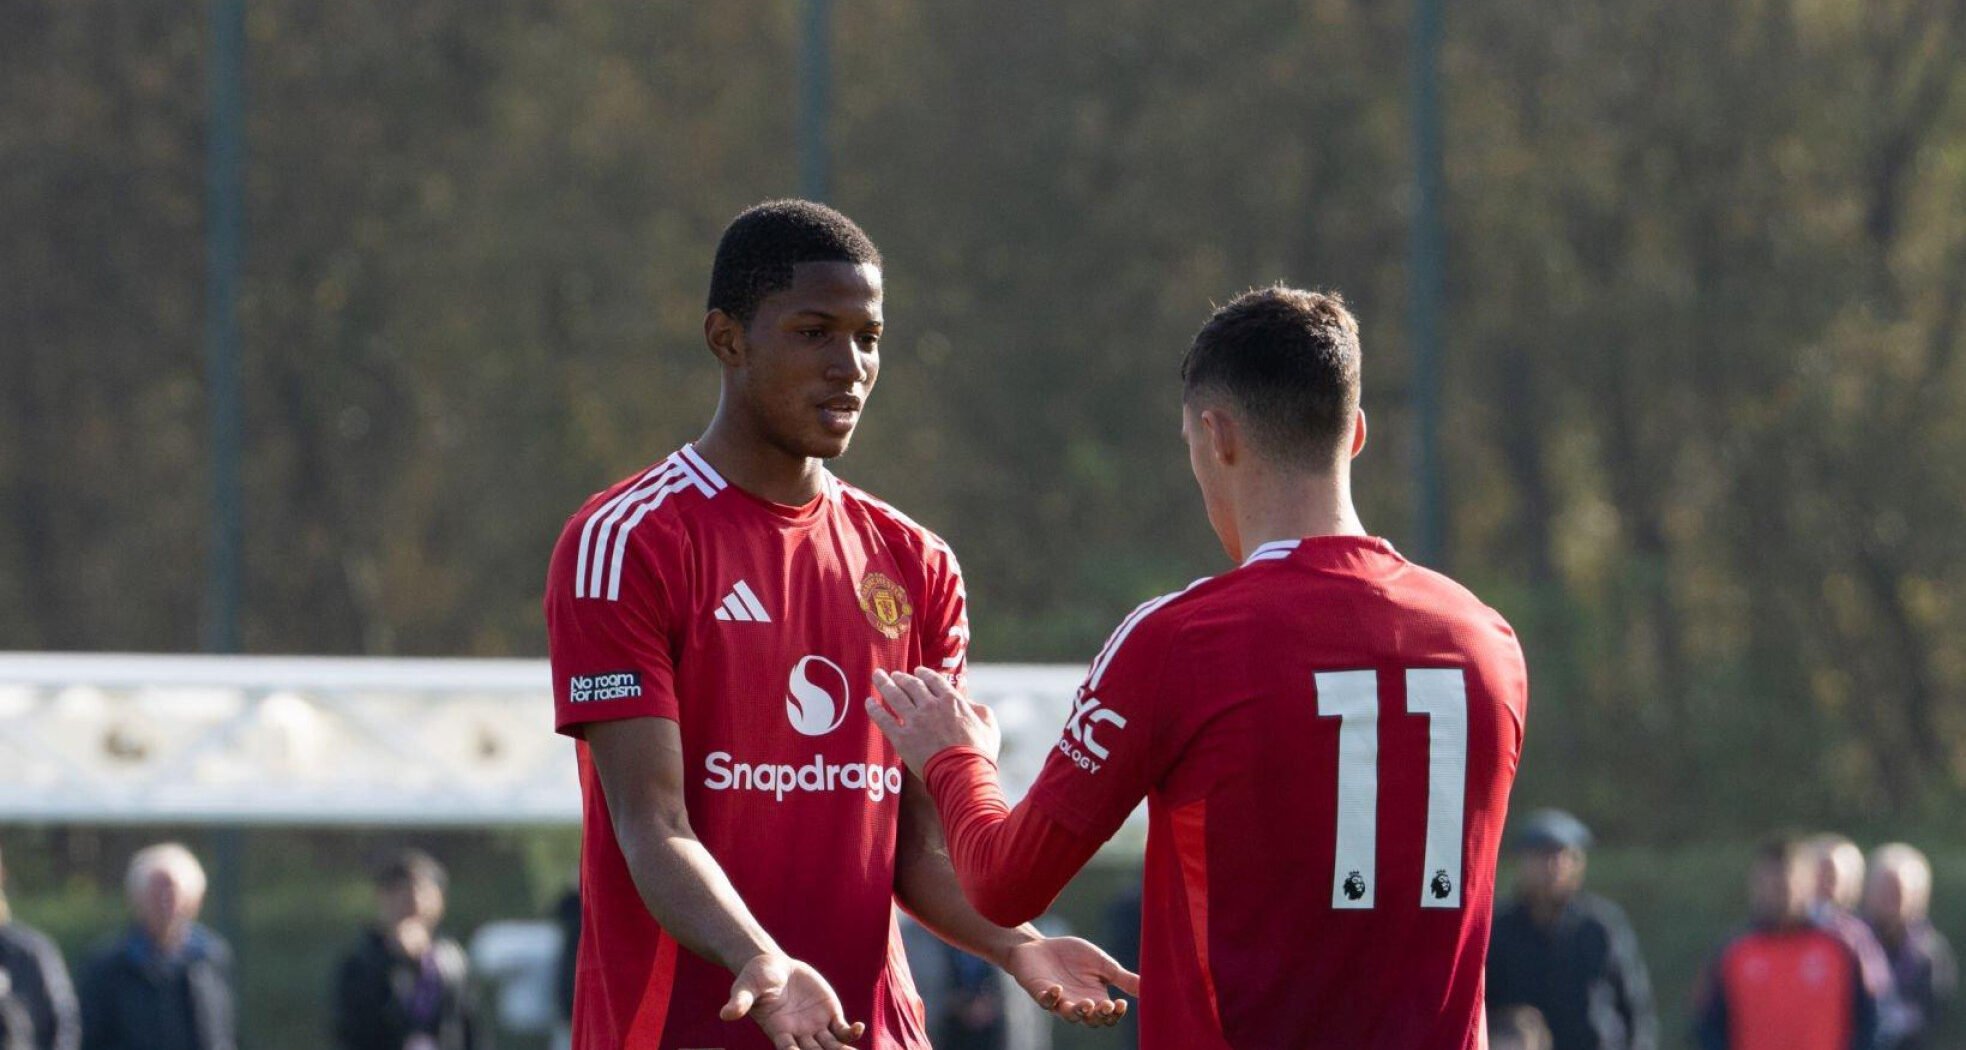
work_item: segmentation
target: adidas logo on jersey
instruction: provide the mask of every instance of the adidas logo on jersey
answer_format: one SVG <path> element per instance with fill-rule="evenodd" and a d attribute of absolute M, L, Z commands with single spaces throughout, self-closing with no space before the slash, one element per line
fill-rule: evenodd
<path fill-rule="evenodd" d="M 723 598 L 721 604 L 714 613 L 714 619 L 721 621 L 772 623 L 772 619 L 747 583 L 740 579 Z"/>

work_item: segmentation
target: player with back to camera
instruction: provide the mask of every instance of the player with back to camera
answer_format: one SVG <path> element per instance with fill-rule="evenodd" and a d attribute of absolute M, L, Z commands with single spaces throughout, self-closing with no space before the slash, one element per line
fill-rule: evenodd
<path fill-rule="evenodd" d="M 831 476 L 823 462 L 845 452 L 877 377 L 883 320 L 881 257 L 862 231 L 838 211 L 808 202 L 774 201 L 749 209 L 729 224 L 717 249 L 704 334 L 723 372 L 717 413 L 699 440 L 590 499 L 568 523 L 553 553 L 545 602 L 559 730 L 576 738 L 583 793 L 582 905 L 573 1040 L 579 1050 L 675 1050 L 679 1048 L 926 1049 L 921 1010 L 897 939 L 896 901 L 939 936 L 1002 966 L 1048 1009 L 1087 1024 L 1111 1024 L 1124 1010 L 1106 985 L 1134 978 L 1088 942 L 993 925 L 970 908 L 954 878 L 932 803 L 861 709 L 874 670 L 930 664 L 961 679 L 968 633 L 962 577 L 948 545 L 895 510 Z"/>
<path fill-rule="evenodd" d="M 1447 577 L 1412 564 L 1363 529 L 1350 498 L 1350 462 L 1365 446 L 1356 322 L 1337 296 L 1275 287 L 1245 293 L 1213 314 L 1185 356 L 1183 432 L 1209 521 L 1236 568 L 1140 606 L 1110 637 L 1077 693 L 1064 731 L 1029 796 L 1010 809 L 997 783 L 995 721 L 932 668 L 875 679 L 883 698 L 868 708 L 912 768 L 926 773 L 967 895 L 992 920 L 1011 923 L 1040 913 L 1144 797 L 1149 819 L 1144 881 L 1139 1044 L 1146 1050 L 1465 1050 L 1483 1045 L 1482 985 L 1499 841 L 1522 743 L 1527 686 L 1521 649 L 1504 619 Z"/>

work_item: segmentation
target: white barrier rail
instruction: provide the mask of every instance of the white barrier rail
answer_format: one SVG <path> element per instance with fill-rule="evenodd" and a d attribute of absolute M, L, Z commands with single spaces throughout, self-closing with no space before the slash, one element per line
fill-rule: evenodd
<path fill-rule="evenodd" d="M 529 825 L 577 823 L 580 809 L 571 742 L 553 733 L 547 664 L 536 660 L 433 659 L 0 653 L 0 821 L 40 823 L 185 823 L 351 825 Z M 996 710 L 1005 738 L 1002 767 L 1009 795 L 1021 797 L 1056 740 L 1083 670 L 1075 666 L 985 665 L 971 668 L 971 692 Z"/>

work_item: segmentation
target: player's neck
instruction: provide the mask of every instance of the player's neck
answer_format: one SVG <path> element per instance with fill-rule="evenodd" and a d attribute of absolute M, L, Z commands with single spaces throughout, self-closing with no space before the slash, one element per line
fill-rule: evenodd
<path fill-rule="evenodd" d="M 1348 470 L 1341 468 L 1326 474 L 1310 474 L 1293 471 L 1269 471 L 1243 479 L 1236 503 L 1235 517 L 1244 558 L 1265 543 L 1319 536 L 1368 536 L 1351 500 Z"/>
<path fill-rule="evenodd" d="M 816 458 L 793 456 L 767 442 L 734 432 L 720 414 L 693 446 L 696 452 L 729 483 L 761 499 L 787 506 L 802 506 L 819 496 L 824 489 L 824 462 Z"/>

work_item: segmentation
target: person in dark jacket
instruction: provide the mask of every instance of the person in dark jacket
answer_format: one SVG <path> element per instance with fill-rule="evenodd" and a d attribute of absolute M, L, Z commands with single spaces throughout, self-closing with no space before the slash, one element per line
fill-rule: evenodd
<path fill-rule="evenodd" d="M 5 867 L 0 861 L 0 986 L 0 1048 L 32 1050 L 77 1050 L 81 1038 L 78 1007 L 65 960 L 51 940 L 33 928 L 14 922 L 5 892 Z"/>
<path fill-rule="evenodd" d="M 406 850 L 385 861 L 375 874 L 379 921 L 363 933 L 340 966 L 334 986 L 334 1038 L 339 1050 L 480 1050 L 487 1045 L 469 988 L 467 955 L 455 941 L 436 933 L 444 912 L 447 872 L 433 857 L 419 850 Z"/>
<path fill-rule="evenodd" d="M 141 849 L 130 861 L 126 888 L 134 918 L 130 929 L 95 954 L 83 970 L 80 992 L 83 1050 L 236 1050 L 235 1008 L 230 948 L 217 934 L 197 923 L 206 888 L 206 875 L 193 854 L 180 843 L 165 843 Z"/>
<path fill-rule="evenodd" d="M 1865 855 L 1853 841 L 1840 833 L 1826 832 L 1809 836 L 1803 843 L 1816 873 L 1810 917 L 1816 925 L 1841 940 L 1855 956 L 1869 997 L 1878 1005 L 1883 1044 L 1889 1044 L 1892 1026 L 1902 1013 L 1892 968 L 1874 931 L 1856 913 L 1865 882 Z"/>
<path fill-rule="evenodd" d="M 1531 813 L 1517 830 L 1513 847 L 1519 859 L 1517 896 L 1495 915 L 1487 964 L 1486 1003 L 1491 1015 L 1526 1005 L 1543 1015 L 1556 1050 L 1657 1050 L 1657 1024 L 1649 977 L 1633 930 L 1619 907 L 1582 890 L 1590 832 L 1578 819 L 1557 809 Z"/>
<path fill-rule="evenodd" d="M 1878 846 L 1871 854 L 1868 877 L 1862 897 L 1862 916 L 1874 931 L 1893 974 L 1897 994 L 1895 1008 L 1884 1027 L 1886 1050 L 1921 1050 L 1932 1045 L 1941 1018 L 1958 984 L 1957 962 L 1947 940 L 1928 919 L 1932 880 L 1931 866 L 1922 852 L 1902 842 Z"/>

